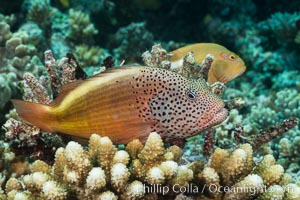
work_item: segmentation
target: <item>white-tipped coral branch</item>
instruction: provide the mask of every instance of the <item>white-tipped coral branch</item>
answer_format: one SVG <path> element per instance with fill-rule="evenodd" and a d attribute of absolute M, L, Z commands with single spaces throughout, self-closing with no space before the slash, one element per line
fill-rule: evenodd
<path fill-rule="evenodd" d="M 126 148 L 130 153 L 124 150 L 116 151 L 116 147 L 112 143 L 108 137 L 101 137 L 95 134 L 91 136 L 88 151 L 76 142 L 71 142 L 64 148 L 59 148 L 56 153 L 55 163 L 52 167 L 41 161 L 37 161 L 31 165 L 31 173 L 19 178 L 12 177 L 6 182 L 4 195 L 12 199 L 21 197 L 62 200 L 67 199 L 120 199 L 124 200 L 152 199 L 166 198 L 171 199 L 179 199 L 184 196 L 194 199 L 192 196 L 199 196 L 195 199 L 208 199 L 214 200 L 229 199 L 240 200 L 258 198 L 264 200 L 271 196 L 284 196 L 288 199 L 300 199 L 299 186 L 291 184 L 291 180 L 280 165 L 276 164 L 273 156 L 267 155 L 255 166 L 253 159 L 253 153 L 251 145 L 245 144 L 234 150 L 216 149 L 205 166 L 196 162 L 181 166 L 176 160 L 178 150 L 174 147 L 165 149 L 158 133 L 151 133 L 144 147 L 136 140 L 128 144 Z M 232 190 L 207 190 L 216 186 L 220 188 L 230 187 Z M 154 187 L 165 187 L 164 192 L 154 191 Z M 187 191 L 191 186 L 195 189 L 184 194 L 179 194 L 183 191 Z M 165 157 L 174 158 L 166 161 Z M 164 156 L 167 154 L 174 154 L 174 156 Z M 199 190 L 205 186 L 204 191 Z M 245 190 L 240 189 L 243 186 Z M 151 166 L 146 166 L 151 163 Z"/>

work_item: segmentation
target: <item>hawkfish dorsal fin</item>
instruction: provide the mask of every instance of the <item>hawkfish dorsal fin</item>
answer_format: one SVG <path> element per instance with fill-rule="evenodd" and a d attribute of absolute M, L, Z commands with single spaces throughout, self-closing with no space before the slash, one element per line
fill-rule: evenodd
<path fill-rule="evenodd" d="M 76 80 L 76 81 L 68 83 L 68 84 L 62 86 L 62 90 L 61 91 L 58 95 L 57 98 L 53 99 L 55 100 L 53 101 L 48 105 L 52 106 L 55 106 L 59 104 L 60 104 L 60 102 L 64 99 L 66 95 L 77 87 L 83 82 L 85 81 L 81 80 Z"/>

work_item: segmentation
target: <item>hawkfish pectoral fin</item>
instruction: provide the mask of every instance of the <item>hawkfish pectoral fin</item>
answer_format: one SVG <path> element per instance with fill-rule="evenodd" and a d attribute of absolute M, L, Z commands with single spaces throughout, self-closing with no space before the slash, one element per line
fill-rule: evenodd
<path fill-rule="evenodd" d="M 100 136 L 107 136 L 116 144 L 126 144 L 132 140 L 132 139 L 137 138 L 143 143 L 148 136 L 151 131 L 151 127 L 148 123 L 129 121 L 127 121 L 126 124 L 121 124 L 116 127 L 112 128 L 109 128 L 98 133 Z"/>

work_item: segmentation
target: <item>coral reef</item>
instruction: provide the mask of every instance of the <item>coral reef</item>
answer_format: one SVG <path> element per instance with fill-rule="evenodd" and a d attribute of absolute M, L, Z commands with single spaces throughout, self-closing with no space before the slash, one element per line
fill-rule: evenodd
<path fill-rule="evenodd" d="M 282 90 L 276 93 L 276 96 L 275 105 L 280 112 L 280 114 L 284 116 L 285 117 L 300 117 L 300 99 L 299 92 L 295 89 L 284 89 L 286 90 Z"/>
<path fill-rule="evenodd" d="M 148 48 L 152 46 L 154 42 L 153 34 L 146 29 L 146 25 L 143 21 L 139 23 L 132 23 L 129 25 L 125 27 L 120 28 L 117 32 L 115 38 L 116 36 L 116 41 L 118 45 L 118 47 L 114 49 L 114 53 L 116 57 L 120 60 L 126 60 L 126 62 L 133 62 L 140 61 L 140 59 L 139 55 L 141 55 L 145 49 L 146 48 Z"/>
<path fill-rule="evenodd" d="M 86 66 L 90 67 L 97 66 L 99 67 L 101 64 L 100 62 L 110 55 L 108 53 L 105 49 L 102 49 L 98 47 L 90 47 L 86 45 L 77 45 L 75 48 L 74 54 L 75 56 L 78 60 L 80 66 L 82 67 L 86 67 Z"/>
<path fill-rule="evenodd" d="M 79 64 L 87 68 L 86 70 L 91 76 L 100 67 L 103 60 L 109 55 L 107 50 L 94 44 L 94 37 L 98 32 L 91 20 L 88 9 L 84 9 L 85 12 L 74 9 L 69 9 L 69 12 L 59 9 L 52 4 L 56 4 L 48 1 L 26 0 L 23 3 L 24 16 L 21 16 L 22 20 L 18 19 L 17 27 L 19 28 L 16 34 L 22 35 L 26 34 L 26 41 L 21 41 L 27 48 L 32 47 L 31 56 L 34 55 L 34 59 L 30 63 L 27 68 L 14 70 L 5 66 L 5 71 L 12 71 L 17 74 L 18 80 L 22 79 L 23 73 L 27 71 L 33 72 L 37 71 L 33 67 L 40 69 L 39 74 L 33 73 L 38 77 L 45 71 L 40 61 L 44 58 L 42 52 L 46 49 L 51 49 L 55 56 L 65 55 L 67 53 L 73 51 L 73 52 L 80 62 Z M 14 21 L 15 15 L 7 16 L 1 15 L 1 19 L 7 24 L 3 27 L 3 39 L 1 40 L 1 44 L 5 45 L 5 41 L 9 39 L 14 33 L 10 29 Z M 101 3 L 103 10 L 108 2 L 103 2 Z M 19 60 L 19 64 L 30 62 L 26 60 L 22 62 Z M 10 63 L 11 57 L 9 57 L 4 59 L 4 61 L 8 60 Z M 78 5 L 78 2 L 72 2 L 77 5 Z M 6 56 L 4 53 L 0 55 Z M 27 59 L 29 59 L 29 57 L 25 55 Z M 88 45 L 93 45 L 92 47 Z"/>
<path fill-rule="evenodd" d="M 230 111 L 229 114 L 228 118 L 223 122 L 216 128 L 215 135 L 217 146 L 222 147 L 230 148 L 232 146 L 234 135 L 233 136 L 234 130 L 238 125 L 242 125 L 243 119 L 242 115 L 239 114 L 238 110 L 234 109 Z M 249 134 L 247 127 L 245 128 L 244 129 L 244 133 Z"/>
<path fill-rule="evenodd" d="M 251 123 L 252 122 L 258 127 L 268 127 L 272 125 L 272 124 L 276 124 L 279 120 L 279 117 L 277 112 L 271 108 L 266 106 L 262 104 L 258 104 L 256 107 L 256 105 L 251 107 L 251 112 L 249 116 L 247 117 L 251 119 Z"/>
<path fill-rule="evenodd" d="M 300 187 L 291 182 L 291 177 L 285 173 L 283 167 L 275 163 L 276 161 L 272 155 L 266 155 L 256 165 L 253 158 L 253 151 L 251 145 L 244 144 L 234 150 L 216 149 L 210 158 L 208 163 L 204 165 L 198 162 L 193 162 L 187 165 L 178 165 L 178 158 L 181 154 L 181 150 L 176 145 L 165 149 L 159 134 L 152 132 L 144 145 L 137 140 L 133 140 L 126 147 L 126 151 L 117 149 L 107 137 L 102 137 L 96 134 L 92 135 L 89 141 L 89 147 L 86 151 L 81 145 L 75 142 L 69 142 L 66 147 L 57 149 L 53 166 L 38 160 L 31 164 L 29 173 L 23 172 L 24 176 L 10 177 L 2 187 L 2 197 L 30 199 L 34 198 L 49 199 L 137 199 L 149 199 L 170 198 L 179 199 L 185 196 L 194 199 L 262 199 L 267 199 L 276 195 L 282 199 L 300 199 Z"/>
<path fill-rule="evenodd" d="M 296 37 L 297 33 L 297 21 L 300 20 L 300 13 L 283 13 L 280 12 L 273 14 L 270 18 L 265 21 L 259 23 L 258 27 L 269 34 L 271 33 L 273 35 L 279 40 L 277 41 L 290 42 L 294 42 L 294 38 Z"/>
<path fill-rule="evenodd" d="M 71 57 L 69 58 L 66 57 L 56 61 L 53 56 L 51 51 L 45 51 L 45 64 L 50 80 L 50 84 L 46 79 L 42 77 L 38 80 L 33 74 L 28 72 L 24 73 L 22 86 L 24 91 L 23 96 L 23 100 L 45 104 L 50 104 L 55 96 L 61 91 L 63 85 L 68 83 L 74 81 L 76 76 L 78 76 L 78 68 L 77 61 Z M 25 154 L 29 153 L 29 156 L 36 158 L 42 158 L 48 161 L 50 161 L 57 147 L 65 146 L 61 137 L 56 134 L 50 134 L 42 131 L 37 127 L 29 125 L 22 121 L 12 113 L 9 115 L 15 118 L 9 118 L 3 126 L 5 133 L 5 138 L 11 142 L 13 147 L 18 153 Z M 27 151 L 32 148 L 36 151 Z"/>
<path fill-rule="evenodd" d="M 30 3 L 30 7 L 27 14 L 27 17 L 29 21 L 32 21 L 36 23 L 41 27 L 45 29 L 45 28 L 49 28 L 51 22 L 50 18 L 52 14 L 52 10 L 50 5 L 48 1 L 44 0 L 45 1 L 33 0 Z"/>
<path fill-rule="evenodd" d="M 12 1 L 2 0 L 0 4 L 0 55 L 0 117 L 3 128 L 0 135 L 1 139 L 7 138 L 7 143 L 0 140 L 1 161 L 0 166 L 0 199 L 72 199 L 76 196 L 103 199 L 155 199 L 159 198 L 198 199 L 299 199 L 299 188 L 294 184 L 299 180 L 300 162 L 298 157 L 300 136 L 299 125 L 286 132 L 284 124 L 274 126 L 293 116 L 299 121 L 300 113 L 300 100 L 299 95 L 300 85 L 299 64 L 300 18 L 298 1 L 282 2 L 245 0 L 222 1 L 218 0 L 206 1 L 146 1 L 134 0 L 132 4 L 125 0 L 106 0 L 100 1 L 64 0 L 58 1 L 36 0 Z M 136 140 L 123 147 L 114 147 L 108 139 L 92 135 L 88 149 L 72 141 L 66 148 L 60 136 L 41 131 L 20 121 L 9 102 L 10 98 L 18 98 L 22 97 L 26 100 L 48 104 L 61 92 L 63 85 L 76 79 L 81 79 L 100 72 L 115 65 L 144 62 L 148 67 L 158 67 L 175 71 L 189 78 L 205 77 L 213 58 L 209 56 L 201 63 L 196 63 L 192 53 L 186 55 L 184 65 L 176 69 L 170 69 L 170 56 L 166 50 L 175 49 L 194 42 L 213 42 L 221 44 L 238 53 L 247 65 L 247 72 L 242 76 L 227 84 L 211 86 L 212 90 L 226 100 L 226 107 L 230 110 L 228 119 L 218 126 L 201 134 L 189 139 L 182 151 L 176 146 L 165 148 L 156 136 L 154 143 L 148 142 L 148 148 Z M 223 187 L 223 191 L 211 192 L 206 186 L 203 193 L 194 194 L 188 191 L 183 194 L 169 192 L 165 196 L 158 192 L 143 192 L 144 185 L 159 184 L 169 187 L 176 182 L 193 184 L 201 190 L 205 184 Z M 255 190 L 253 196 L 242 192 L 225 191 L 227 186 L 248 186 Z M 53 59 L 72 51 L 78 61 L 71 56 L 57 60 Z M 50 49 L 46 54 L 46 67 L 41 62 L 44 58 L 43 51 Z M 218 154 L 222 154 L 219 165 L 215 163 Z M 155 43 L 163 45 L 155 45 L 141 57 L 142 52 L 151 47 Z M 74 148 L 77 156 L 70 155 L 70 148 Z M 292 181 L 283 171 L 282 166 L 292 177 Z M 37 159 L 46 160 L 48 164 L 38 161 L 31 163 Z M 250 148 L 245 142 L 251 143 L 254 154 Z M 55 151 L 57 160 L 52 166 Z M 76 158 L 80 159 L 80 164 L 73 162 Z M 142 151 L 156 157 L 141 154 Z M 80 71 L 79 66 L 84 67 L 84 72 Z M 109 148 L 104 153 L 103 146 Z M 217 148 L 211 156 L 207 155 Z M 60 167 L 58 162 L 64 163 Z M 180 180 L 183 175 L 186 179 Z M 208 159 L 209 163 L 203 164 Z"/>
<path fill-rule="evenodd" d="M 70 29 L 67 35 L 67 37 L 74 41 L 79 42 L 87 41 L 85 42 L 87 42 L 92 39 L 91 36 L 98 33 L 98 31 L 91 22 L 90 19 L 89 15 L 86 14 L 81 11 L 77 11 L 72 9 L 70 9 L 69 13 L 70 17 L 69 21 Z"/>
<path fill-rule="evenodd" d="M 66 0 L 65 1 L 61 1 L 62 3 L 65 2 L 64 5 L 66 7 L 70 7 L 75 8 L 79 10 L 83 10 L 88 13 L 103 12 L 109 13 L 113 12 L 113 10 L 115 6 L 114 2 L 106 0 L 107 1 L 101 1 L 87 2 L 83 0 L 74 0 L 70 1 Z"/>
<path fill-rule="evenodd" d="M 300 81 L 300 75 L 299 71 L 294 70 L 292 71 L 284 71 L 284 72 L 274 76 L 273 78 L 272 76 L 272 87 L 275 89 L 280 89 L 296 87 L 298 86 L 299 89 Z"/>
<path fill-rule="evenodd" d="M 298 130 L 294 130 L 294 134 L 291 134 L 287 133 L 290 135 L 295 135 L 295 137 L 290 139 L 286 137 L 281 139 L 278 144 L 279 155 L 278 162 L 279 163 L 287 169 L 288 169 L 289 172 L 296 173 L 299 169 L 299 157 L 297 156 L 299 153 L 299 147 L 300 137 L 295 134 L 296 133 L 300 131 Z"/>
<path fill-rule="evenodd" d="M 3 89 L 0 106 L 1 109 L 6 105 L 10 98 L 16 95 L 16 82 L 21 79 L 25 71 L 30 71 L 37 76 L 41 76 L 44 72 L 44 68 L 40 64 L 40 60 L 37 55 L 37 52 L 35 47 L 29 43 L 29 37 L 27 33 L 22 31 L 15 32 L 11 32 L 11 27 L 13 23 L 13 16 L 6 16 L 0 15 L 0 31 L 1 35 L 0 40 L 0 68 L 1 86 Z"/>
<path fill-rule="evenodd" d="M 0 76 L 0 86 L 1 90 L 0 99 L 0 110 L 2 110 L 6 104 L 10 99 L 16 92 L 17 83 L 17 78 L 15 73 L 11 72 L 9 73 L 1 73 Z"/>
<path fill-rule="evenodd" d="M 37 58 L 33 56 L 36 54 L 36 50 L 34 46 L 28 44 L 28 36 L 26 32 L 18 32 L 14 33 L 10 32 L 10 26 L 7 24 L 2 22 L 2 29 L 4 36 L 2 42 L 1 42 L 3 45 L 1 49 L 1 66 L 4 66 L 1 70 L 2 74 L 4 72 L 10 71 L 8 72 L 13 72 L 20 76 L 20 72 L 29 71 L 31 71 L 36 74 L 41 73 L 42 70 L 38 71 L 38 67 L 34 66 L 30 63 L 35 61 L 33 60 Z"/>
<path fill-rule="evenodd" d="M 185 77 L 194 79 L 198 79 L 203 78 L 201 79 L 207 80 L 208 76 L 208 72 L 214 59 L 212 55 L 208 54 L 203 60 L 201 64 L 198 64 L 197 60 L 195 59 L 194 55 L 191 51 L 184 57 L 182 65 L 175 68 L 174 66 L 172 69 L 170 59 L 172 55 L 167 52 L 160 44 L 157 44 L 152 46 L 151 52 L 147 51 L 145 51 L 142 55 L 143 60 L 147 67 L 154 67 L 166 69 L 173 71 Z M 212 90 L 214 91 L 214 86 L 212 86 Z"/>

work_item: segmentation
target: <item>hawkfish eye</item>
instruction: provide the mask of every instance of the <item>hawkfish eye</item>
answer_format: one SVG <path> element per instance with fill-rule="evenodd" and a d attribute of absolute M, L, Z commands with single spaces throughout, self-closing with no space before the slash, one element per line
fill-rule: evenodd
<path fill-rule="evenodd" d="M 187 91 L 186 96 L 187 94 L 188 99 L 192 101 L 196 100 L 196 95 L 191 91 Z"/>
<path fill-rule="evenodd" d="M 236 57 L 233 55 L 231 55 L 229 56 L 230 60 L 234 60 Z"/>
<path fill-rule="evenodd" d="M 234 55 L 235 54 L 230 54 L 223 52 L 220 53 L 221 58 L 223 58 L 225 60 L 231 60 L 231 61 L 235 60 L 238 56 Z"/>

